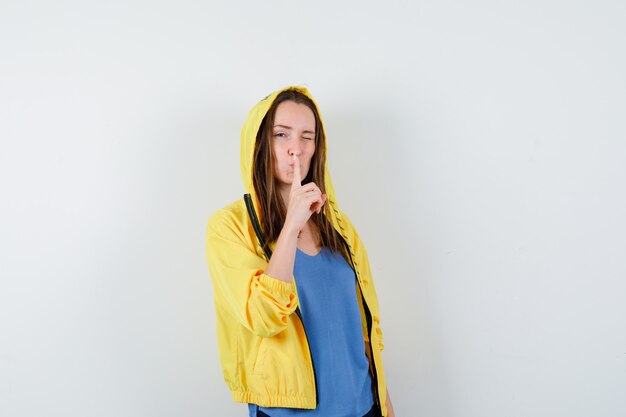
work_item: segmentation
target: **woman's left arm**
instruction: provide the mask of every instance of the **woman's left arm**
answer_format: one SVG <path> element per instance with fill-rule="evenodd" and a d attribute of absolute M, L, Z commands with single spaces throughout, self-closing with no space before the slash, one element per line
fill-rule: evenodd
<path fill-rule="evenodd" d="M 389 390 L 387 388 L 386 402 L 386 406 L 388 413 L 388 417 L 395 417 L 395 413 L 392 404 L 389 394 Z"/>

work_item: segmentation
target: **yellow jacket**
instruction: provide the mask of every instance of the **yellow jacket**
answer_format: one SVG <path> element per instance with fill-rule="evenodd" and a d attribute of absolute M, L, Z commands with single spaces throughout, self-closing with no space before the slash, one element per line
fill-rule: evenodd
<path fill-rule="evenodd" d="M 257 104 L 249 113 L 241 132 L 241 171 L 247 195 L 214 213 L 208 220 L 206 238 L 206 254 L 214 291 L 218 348 L 224 377 L 234 401 L 257 404 L 266 407 L 316 408 L 316 381 L 305 330 L 296 310 L 299 304 L 295 282 L 287 283 L 264 274 L 268 260 L 255 233 L 252 217 L 259 213 L 259 202 L 254 189 L 252 179 L 253 152 L 258 129 L 272 102 L 281 91 L 295 88 L 313 99 L 304 87 L 288 87 L 271 94 Z M 356 273 L 358 283 L 355 288 L 361 312 L 366 352 L 369 358 L 375 398 L 381 408 L 383 416 L 387 416 L 386 401 L 386 387 L 381 352 L 384 348 L 379 316 L 379 308 L 366 250 L 350 220 L 338 207 L 329 171 L 325 166 L 325 181 L 328 206 L 324 212 L 345 241 L 349 249 L 352 267 Z M 270 244 L 271 251 L 276 247 L 274 242 Z"/>

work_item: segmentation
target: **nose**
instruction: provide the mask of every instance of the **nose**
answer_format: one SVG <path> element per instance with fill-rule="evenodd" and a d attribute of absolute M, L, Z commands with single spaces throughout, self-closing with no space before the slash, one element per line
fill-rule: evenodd
<path fill-rule="evenodd" d="M 291 146 L 288 152 L 289 155 L 292 156 L 295 154 L 296 155 L 299 157 L 301 156 L 302 152 L 301 148 L 297 145 L 292 145 L 294 146 Z"/>

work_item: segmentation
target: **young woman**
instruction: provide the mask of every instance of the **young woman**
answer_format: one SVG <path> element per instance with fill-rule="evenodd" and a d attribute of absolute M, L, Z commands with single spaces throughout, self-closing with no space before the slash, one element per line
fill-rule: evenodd
<path fill-rule="evenodd" d="M 349 219 L 338 207 L 326 162 L 326 138 L 322 121 L 315 103 L 306 88 L 288 87 L 268 95 L 250 111 L 241 132 L 241 167 L 246 193 L 243 198 L 228 205 L 210 217 L 207 227 L 207 259 L 214 289 L 219 354 L 225 380 L 235 401 L 248 403 L 249 415 L 278 417 L 293 416 L 346 417 L 394 416 L 385 381 L 381 352 L 383 345 L 377 298 L 365 248 Z"/>

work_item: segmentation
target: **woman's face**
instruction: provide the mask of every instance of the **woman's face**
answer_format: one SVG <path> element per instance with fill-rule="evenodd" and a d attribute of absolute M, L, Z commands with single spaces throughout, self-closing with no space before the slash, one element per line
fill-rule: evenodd
<path fill-rule="evenodd" d="M 299 155 L 302 180 L 306 177 L 315 151 L 315 117 L 312 111 L 307 105 L 296 103 L 292 101 L 285 101 L 277 105 L 272 135 L 272 145 L 274 157 L 274 176 L 282 185 L 291 186 L 293 175 L 293 165 L 292 154 Z"/>

